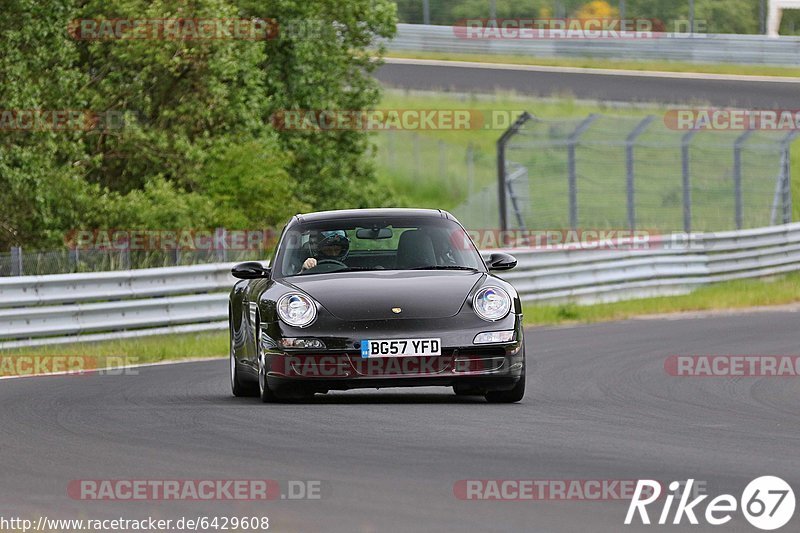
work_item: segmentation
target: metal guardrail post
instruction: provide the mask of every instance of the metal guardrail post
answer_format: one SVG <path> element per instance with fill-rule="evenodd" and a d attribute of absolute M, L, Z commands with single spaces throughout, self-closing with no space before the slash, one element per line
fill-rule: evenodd
<path fill-rule="evenodd" d="M 634 159 L 634 145 L 636 140 L 656 118 L 654 115 L 649 115 L 639 123 L 626 139 L 626 178 L 627 200 L 628 226 L 632 232 L 635 228 L 635 182 Z M 621 2 L 621 9 L 624 9 L 624 2 Z"/>
<path fill-rule="evenodd" d="M 691 183 L 690 176 L 690 144 L 698 130 L 695 129 L 683 135 L 681 144 L 682 160 L 682 177 L 683 199 L 683 219 L 684 231 L 691 234 L 692 210 Z"/>
<path fill-rule="evenodd" d="M 753 134 L 753 130 L 749 130 L 737 138 L 734 144 L 734 166 L 733 171 L 735 203 L 735 219 L 736 229 L 742 229 L 743 221 L 743 209 L 742 186 L 742 168 L 741 157 L 742 147 L 749 137 Z"/>
<path fill-rule="evenodd" d="M 506 169 L 505 152 L 507 143 L 519 130 L 527 121 L 534 117 L 526 111 L 521 114 L 516 120 L 500 137 L 496 142 L 497 156 L 498 188 L 498 205 L 500 230 L 505 232 L 508 228 L 507 211 Z"/>
<path fill-rule="evenodd" d="M 572 132 L 568 138 L 568 174 L 569 196 L 569 216 L 571 229 L 577 229 L 578 221 L 577 188 L 576 153 L 577 144 L 580 137 L 599 116 L 596 114 L 591 114 L 579 124 L 577 128 Z"/>

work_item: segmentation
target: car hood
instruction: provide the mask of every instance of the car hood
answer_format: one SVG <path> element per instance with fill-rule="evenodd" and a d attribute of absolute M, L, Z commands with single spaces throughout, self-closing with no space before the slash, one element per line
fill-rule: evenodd
<path fill-rule="evenodd" d="M 484 277 L 484 273 L 464 271 L 386 271 L 350 272 L 296 276 L 281 281 L 306 293 L 316 300 L 335 317 L 344 320 L 375 320 L 405 318 L 428 319 L 452 317 L 458 313 L 475 285 Z M 401 308 L 401 313 L 393 313 L 392 308 Z"/>

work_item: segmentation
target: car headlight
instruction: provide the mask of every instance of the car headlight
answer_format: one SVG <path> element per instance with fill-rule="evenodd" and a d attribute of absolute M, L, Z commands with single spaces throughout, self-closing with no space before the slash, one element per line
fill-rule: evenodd
<path fill-rule="evenodd" d="M 476 293 L 473 299 L 473 307 L 477 315 L 483 319 L 489 321 L 496 321 L 505 317 L 510 311 L 512 304 L 511 298 L 505 290 L 495 286 L 489 286 L 481 289 Z"/>
<path fill-rule="evenodd" d="M 315 320 L 317 313 L 316 304 L 307 296 L 300 293 L 288 293 L 280 298 L 277 303 L 278 315 L 283 322 L 291 326 L 300 328 L 308 326 Z"/>

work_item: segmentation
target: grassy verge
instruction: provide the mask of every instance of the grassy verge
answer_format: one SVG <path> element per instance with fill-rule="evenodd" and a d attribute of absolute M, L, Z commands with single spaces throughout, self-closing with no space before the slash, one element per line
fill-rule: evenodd
<path fill-rule="evenodd" d="M 161 335 L 146 337 L 106 341 L 20 348 L 0 351 L 2 357 L 23 355 L 30 356 L 54 356 L 75 355 L 85 357 L 98 358 L 97 364 L 102 365 L 106 358 L 115 358 L 109 362 L 113 367 L 121 358 L 128 364 L 140 364 L 174 360 L 209 357 L 223 357 L 228 355 L 228 333 L 224 331 L 167 335 Z"/>
<path fill-rule="evenodd" d="M 525 305 L 525 321 L 527 325 L 552 325 L 576 323 L 588 323 L 629 319 L 637 316 L 696 311 L 705 311 L 748 308 L 753 307 L 782 305 L 800 302 L 800 272 L 765 280 L 741 280 L 716 284 L 701 288 L 687 295 L 667 297 L 661 297 L 583 306 L 571 304 L 557 305 Z"/>
<path fill-rule="evenodd" d="M 763 76 L 800 77 L 800 68 L 773 66 L 725 64 L 702 64 L 686 62 L 658 61 L 621 61 L 592 58 L 550 58 L 514 55 L 496 55 L 461 53 L 413 52 L 403 52 L 398 51 L 387 53 L 388 57 L 400 58 L 442 60 L 546 66 L 603 69 L 616 69 L 642 71 L 659 71 L 668 72 Z"/>

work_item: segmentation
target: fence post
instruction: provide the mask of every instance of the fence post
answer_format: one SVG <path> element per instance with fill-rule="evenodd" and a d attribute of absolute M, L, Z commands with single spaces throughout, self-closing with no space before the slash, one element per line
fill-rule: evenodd
<path fill-rule="evenodd" d="M 23 270 L 22 247 L 11 247 L 10 251 L 11 253 L 11 276 L 19 276 L 23 275 Z"/>
<path fill-rule="evenodd" d="M 599 116 L 596 114 L 591 114 L 579 124 L 577 128 L 572 132 L 568 138 L 568 173 L 569 195 L 569 216 L 571 229 L 577 229 L 578 221 L 577 190 L 576 151 L 577 143 L 580 137 Z"/>
<path fill-rule="evenodd" d="M 216 253 L 216 260 L 219 262 L 227 262 L 227 234 L 226 229 L 222 227 L 215 228 L 214 242 L 214 246 Z"/>
<path fill-rule="evenodd" d="M 627 200 L 628 226 L 631 231 L 635 231 L 635 187 L 634 150 L 634 145 L 636 140 L 646 129 L 656 117 L 653 115 L 649 115 L 639 123 L 626 139 L 626 170 L 627 174 L 626 178 Z M 620 6 L 625 6 L 623 1 Z"/>
<path fill-rule="evenodd" d="M 473 189 L 474 171 L 474 148 L 472 143 L 470 142 L 467 147 L 466 155 L 467 177 L 467 192 L 468 198 L 472 193 Z"/>
<path fill-rule="evenodd" d="M 497 158 L 498 188 L 498 203 L 500 230 L 505 232 L 508 228 L 507 219 L 506 184 L 506 173 L 505 152 L 507 143 L 519 130 L 527 121 L 533 118 L 527 111 L 521 114 L 516 120 L 500 137 L 496 142 Z"/>
<path fill-rule="evenodd" d="M 742 147 L 749 137 L 753 134 L 753 130 L 749 130 L 737 138 L 734 144 L 734 166 L 733 170 L 735 202 L 735 222 L 737 231 L 743 228 L 743 209 L 742 186 L 742 166 L 741 159 Z"/>
<path fill-rule="evenodd" d="M 782 142 L 782 163 L 783 161 L 782 170 L 783 183 L 782 194 L 783 224 L 788 224 L 792 222 L 792 202 L 791 179 L 791 155 L 790 151 L 792 142 L 796 139 L 800 132 L 796 131 L 792 131 L 786 136 Z"/>
<path fill-rule="evenodd" d="M 446 150 L 446 146 L 443 140 L 438 140 L 439 164 L 439 175 L 440 179 L 445 177 L 447 173 Z"/>
<path fill-rule="evenodd" d="M 68 252 L 70 268 L 70 272 L 78 272 L 79 256 L 79 252 L 77 246 L 69 248 Z"/>
<path fill-rule="evenodd" d="M 413 147 L 414 169 L 414 179 L 417 180 L 420 178 L 420 147 L 419 134 L 414 132 L 413 137 Z"/>
<path fill-rule="evenodd" d="M 387 151 L 388 167 L 393 169 L 395 165 L 395 135 L 393 130 L 389 130 L 387 133 Z"/>
<path fill-rule="evenodd" d="M 690 153 L 690 144 L 698 130 L 695 129 L 684 134 L 682 138 L 681 148 L 682 156 L 682 177 L 683 199 L 683 220 L 684 230 L 687 234 L 691 233 L 692 211 L 692 207 L 690 173 L 690 163 L 689 159 Z"/>

